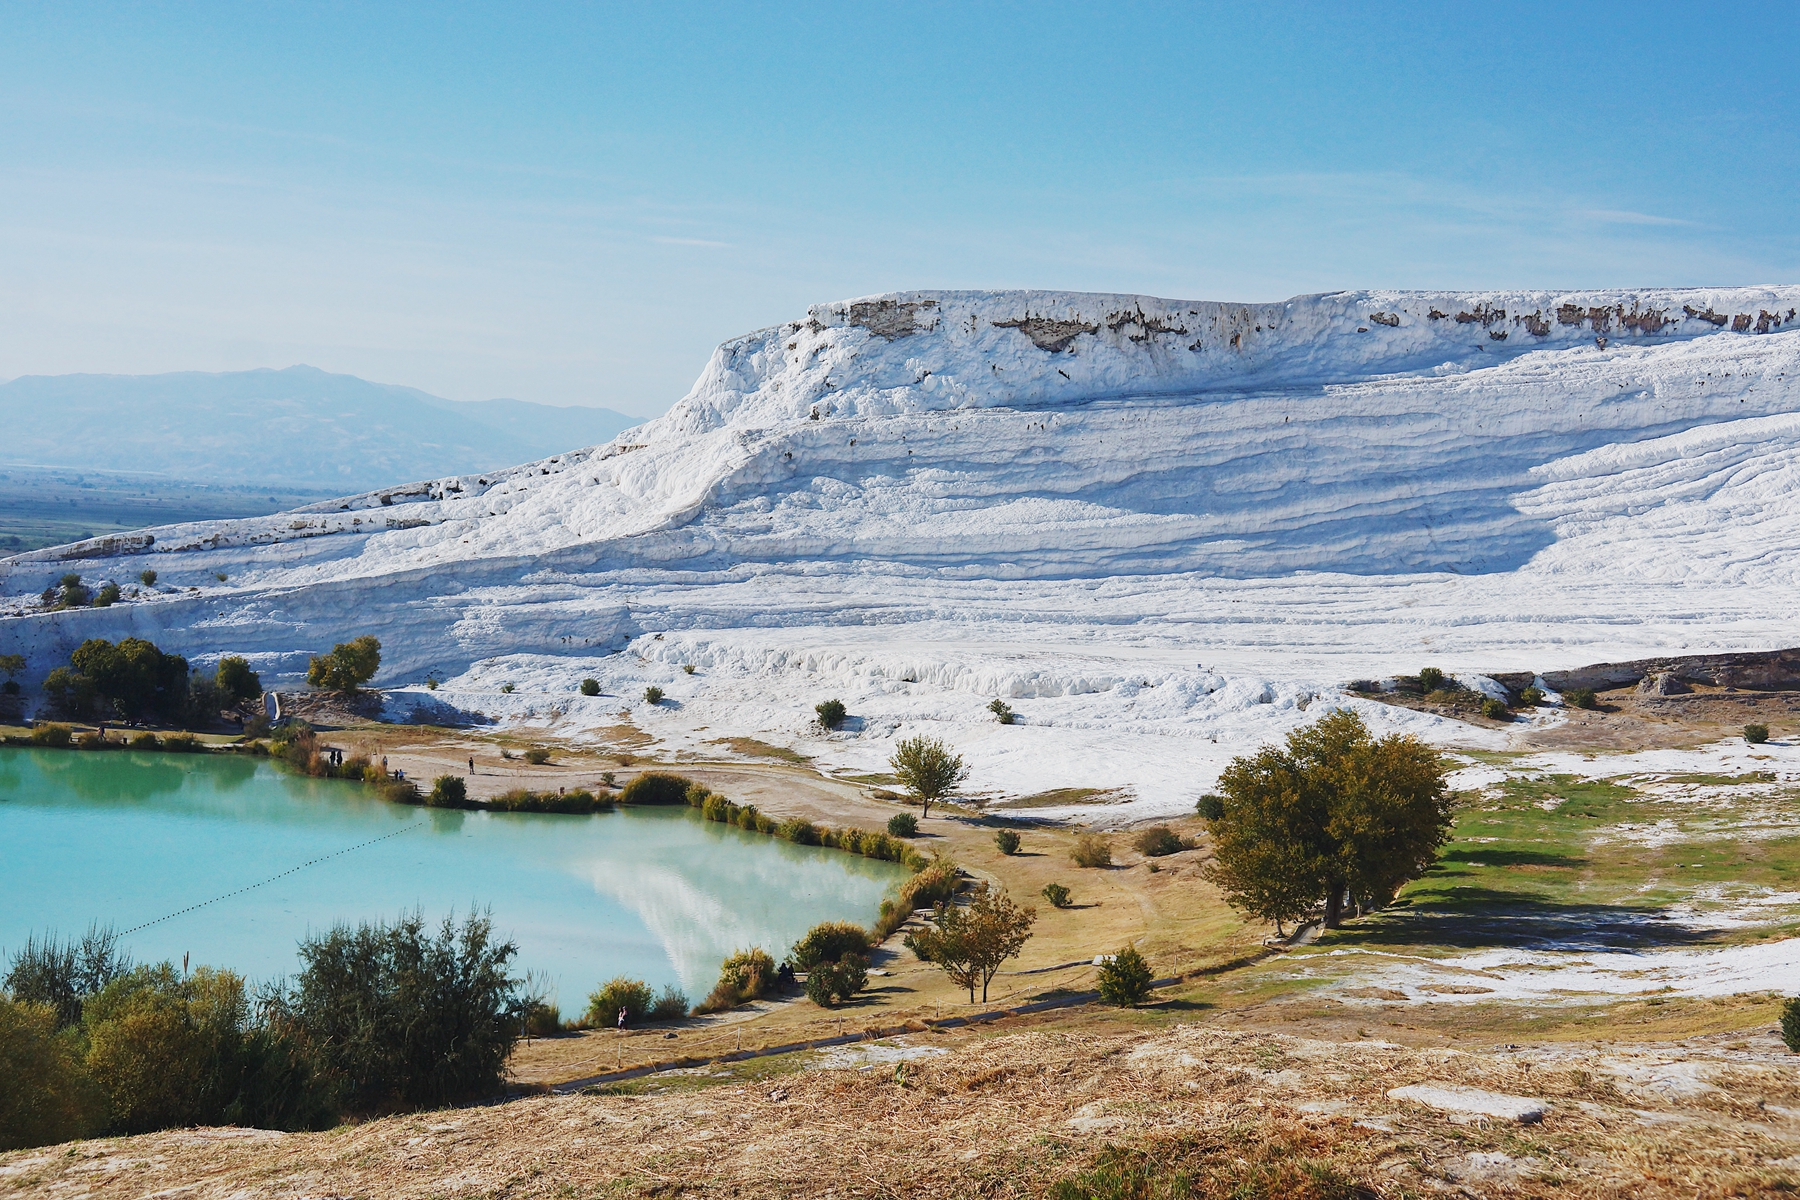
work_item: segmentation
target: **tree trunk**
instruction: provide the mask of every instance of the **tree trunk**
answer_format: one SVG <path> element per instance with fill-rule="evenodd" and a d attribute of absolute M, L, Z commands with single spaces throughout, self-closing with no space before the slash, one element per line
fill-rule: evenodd
<path fill-rule="evenodd" d="M 922 803 L 921 820 L 928 816 L 929 805 L 930 801 L 929 798 L 922 798 Z"/>
<path fill-rule="evenodd" d="M 1337 929 L 1342 923 L 1344 890 L 1342 886 L 1334 883 L 1327 892 L 1324 922 L 1324 928 Z"/>

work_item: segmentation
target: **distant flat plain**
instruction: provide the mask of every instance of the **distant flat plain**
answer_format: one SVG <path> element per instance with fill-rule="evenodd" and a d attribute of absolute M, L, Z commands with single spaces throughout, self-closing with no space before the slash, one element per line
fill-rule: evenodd
<path fill-rule="evenodd" d="M 97 536 L 156 525 L 269 514 L 329 498 L 334 492 L 235 484 L 216 484 L 154 476 L 0 464 L 0 557 Z"/>

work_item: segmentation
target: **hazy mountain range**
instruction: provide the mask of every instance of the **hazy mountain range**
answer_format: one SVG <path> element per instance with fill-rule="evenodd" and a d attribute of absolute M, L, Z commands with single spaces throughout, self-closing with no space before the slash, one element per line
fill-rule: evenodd
<path fill-rule="evenodd" d="M 159 474 L 186 480 L 324 489 L 348 492 L 455 474 L 492 470 L 607 441 L 641 420 L 600 407 L 558 407 L 510 399 L 455 402 L 412 388 L 371 382 L 306 366 L 221 373 L 184 372 L 143 376 L 101 375 L 25 376 L 0 385 L 0 464 Z"/>

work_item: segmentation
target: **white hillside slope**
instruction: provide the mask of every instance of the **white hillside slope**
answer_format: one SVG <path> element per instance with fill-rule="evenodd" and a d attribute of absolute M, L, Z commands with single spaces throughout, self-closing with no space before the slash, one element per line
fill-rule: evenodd
<path fill-rule="evenodd" d="M 1227 759 L 1302 722 L 1315 698 L 1340 704 L 1346 680 L 1418 669 L 1549 669 L 1654 653 L 1794 645 L 1800 512 L 1800 287 L 1567 293 L 1341 293 L 1252 306 L 1064 293 L 910 293 L 816 307 L 806 319 L 727 342 L 674 410 L 618 441 L 490 475 L 434 480 L 264 518 L 177 527 L 0 560 L 0 651 L 24 649 L 35 681 L 84 637 L 138 633 L 195 658 L 243 652 L 277 680 L 294 678 L 308 654 L 365 631 L 384 641 L 384 684 L 448 680 L 418 702 L 552 726 L 571 737 L 629 718 L 673 748 L 723 753 L 707 740 L 742 734 L 792 745 L 830 767 L 880 771 L 896 735 L 933 731 L 969 754 L 975 790 L 1019 793 L 1066 786 L 1131 788 L 1131 817 L 1187 807 Z M 103 610 L 38 613 L 35 595 L 64 571 L 128 583 L 151 566 L 164 592 Z M 830 739 L 806 728 L 813 703 L 837 695 L 859 719 Z M 1376 720 L 1447 738 L 1450 727 L 1371 705 Z M 1000 728 L 984 710 L 994 696 L 1009 698 L 1022 723 Z M 672 698 L 657 710 L 634 700 L 650 682 Z M 609 693 L 586 701 L 574 689 L 586 674 Z"/>

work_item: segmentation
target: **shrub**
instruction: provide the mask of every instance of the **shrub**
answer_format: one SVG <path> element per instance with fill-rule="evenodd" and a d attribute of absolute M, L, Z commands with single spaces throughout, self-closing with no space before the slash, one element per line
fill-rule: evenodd
<path fill-rule="evenodd" d="M 1793 997 L 1786 1000 L 1781 1008 L 1780 1027 L 1782 1040 L 1791 1052 L 1800 1053 L 1800 997 Z"/>
<path fill-rule="evenodd" d="M 1743 729 L 1743 736 L 1748 744 L 1763 744 L 1768 741 L 1770 734 L 1768 726 L 1764 724 L 1747 724 Z"/>
<path fill-rule="evenodd" d="M 827 731 L 836 730 L 848 716 L 845 705 L 839 699 L 829 699 L 815 706 L 817 721 L 821 728 Z"/>
<path fill-rule="evenodd" d="M 1071 856 L 1076 866 L 1086 868 L 1108 867 L 1112 865 L 1112 847 L 1109 839 L 1097 833 L 1082 834 L 1077 840 Z"/>
<path fill-rule="evenodd" d="M 499 691 L 503 694 L 513 694 L 516 689 L 516 685 L 510 681 L 501 685 Z"/>
<path fill-rule="evenodd" d="M 7 1080 L 0 1092 L 0 1152 L 87 1137 L 100 1131 L 107 1103 L 85 1068 L 78 1031 L 59 1027 L 55 1010 L 47 1005 L 0 999 L 0 1078 Z"/>
<path fill-rule="evenodd" d="M 1041 894 L 1054 908 L 1063 909 L 1070 907 L 1072 900 L 1072 894 L 1067 887 L 1058 883 L 1050 883 L 1043 888 Z"/>
<path fill-rule="evenodd" d="M 821 841 L 819 828 L 810 821 L 800 818 L 791 818 L 781 822 L 774 831 L 775 836 L 796 844 L 807 845 L 817 845 Z"/>
<path fill-rule="evenodd" d="M 545 765 L 551 760 L 551 751 L 546 748 L 533 746 L 524 752 L 523 757 L 526 762 L 533 765 Z"/>
<path fill-rule="evenodd" d="M 1224 813 L 1224 798 L 1215 793 L 1205 793 L 1196 802 L 1196 813 L 1201 817 L 1210 821 L 1219 819 Z"/>
<path fill-rule="evenodd" d="M 1420 670 L 1418 678 L 1422 692 L 1429 694 L 1443 688 L 1446 678 L 1443 671 L 1434 667 L 1425 667 Z"/>
<path fill-rule="evenodd" d="M 700 1014 L 727 1010 L 762 997 L 773 989 L 777 976 L 777 968 L 771 956 L 758 946 L 747 950 L 737 951 L 725 960 L 721 967 L 719 979 L 713 990 L 693 1011 Z"/>
<path fill-rule="evenodd" d="M 463 778 L 450 775 L 443 775 L 436 778 L 426 801 L 431 807 L 452 808 L 461 808 L 467 804 L 467 795 L 466 782 Z"/>
<path fill-rule="evenodd" d="M 1134 847 L 1141 853 L 1148 857 L 1160 857 L 1193 848 L 1195 843 L 1176 834 L 1168 825 L 1158 825 L 1140 832 L 1133 840 Z"/>
<path fill-rule="evenodd" d="M 73 731 L 70 725 L 55 723 L 38 724 L 31 732 L 30 741 L 35 745 L 63 748 L 70 745 L 73 737 Z"/>
<path fill-rule="evenodd" d="M 100 750 L 112 748 L 116 745 L 101 735 L 98 731 L 91 731 L 81 734 L 77 739 L 76 744 L 79 749 L 86 750 Z"/>
<path fill-rule="evenodd" d="M 809 971 L 820 963 L 836 962 L 846 954 L 866 954 L 870 948 L 868 932 L 858 925 L 839 921 L 828 921 L 816 925 L 794 945 L 788 956 L 797 968 Z"/>
<path fill-rule="evenodd" d="M 96 1083 L 108 1096 L 115 1129 L 131 1134 L 216 1120 L 221 1106 L 218 1093 L 227 1083 L 221 1078 L 236 1046 L 246 1013 L 242 978 L 203 967 L 185 978 L 170 964 L 141 968 L 111 983 L 85 1005 L 83 1022 L 88 1041 L 87 1066 Z"/>
<path fill-rule="evenodd" d="M 653 706 L 660 705 L 665 693 L 659 686 L 651 685 L 644 690 L 644 701 Z"/>
<path fill-rule="evenodd" d="M 1511 713 L 1504 701 L 1492 698 L 1483 700 L 1481 707 L 1481 713 L 1485 718 L 1493 720 L 1505 720 L 1511 718 Z"/>
<path fill-rule="evenodd" d="M 1528 686 L 1520 693 L 1520 704 L 1524 707 L 1537 707 L 1543 703 L 1545 696 L 1543 690 L 1534 686 Z"/>
<path fill-rule="evenodd" d="M 496 1094 L 504 1083 L 504 1065 L 519 1032 L 514 1003 L 517 981 L 506 972 L 517 951 L 512 941 L 495 941 L 487 916 L 473 913 L 459 926 L 447 917 L 434 937 L 417 911 L 389 924 L 340 925 L 300 942 L 301 973 L 290 1002 L 292 1016 L 353 1111 L 365 1113 L 396 1107 L 440 1106 Z"/>
<path fill-rule="evenodd" d="M 1015 720 L 1015 713 L 1004 701 L 996 698 L 988 706 L 988 710 L 993 713 L 998 723 L 1005 725 L 1012 725 Z"/>
<path fill-rule="evenodd" d="M 1153 976 L 1148 965 L 1134 947 L 1127 946 L 1101 965 L 1098 975 L 1100 997 L 1104 1003 L 1125 1007 L 1136 1007 L 1148 997 Z"/>
<path fill-rule="evenodd" d="M 102 586 L 91 602 L 93 607 L 100 608 L 108 607 L 120 600 L 121 588 L 114 582 L 108 582 Z"/>
<path fill-rule="evenodd" d="M 140 573 L 139 579 L 144 587 L 154 587 L 158 578 L 158 573 L 153 569 L 146 569 Z"/>
<path fill-rule="evenodd" d="M 620 803 L 628 805 L 685 805 L 688 792 L 696 784 L 684 777 L 666 772 L 645 772 L 633 778 L 620 790 L 618 798 Z"/>
<path fill-rule="evenodd" d="M 688 1014 L 690 1005 L 685 994 L 672 985 L 666 985 L 651 1008 L 647 1020 L 654 1022 L 663 1022 L 684 1019 Z"/>
<path fill-rule="evenodd" d="M 616 1026 L 620 1010 L 624 1009 L 627 1025 L 637 1024 L 645 1019 L 656 1003 L 656 996 L 648 984 L 643 981 L 620 976 L 609 981 L 590 995 L 583 1020 L 588 1026 L 598 1028 L 611 1028 Z"/>
<path fill-rule="evenodd" d="M 114 980 L 131 971 L 132 963 L 117 947 L 117 937 L 110 928 L 92 924 L 79 941 L 60 942 L 53 933 L 42 937 L 29 934 L 23 947 L 14 954 L 3 982 L 4 988 L 15 1001 L 46 1005 L 55 1013 L 58 1027 L 72 1026 L 80 1022 L 84 1003 Z"/>
<path fill-rule="evenodd" d="M 204 751 L 204 746 L 195 735 L 184 733 L 167 734 L 162 739 L 162 747 L 164 751 L 179 753 L 196 753 Z"/>
<path fill-rule="evenodd" d="M 598 680 L 590 677 L 582 680 L 579 686 L 580 694 L 590 697 L 599 696 L 601 688 Z"/>
<path fill-rule="evenodd" d="M 534 1038 L 552 1036 L 563 1031 L 563 1027 L 560 1010 L 543 998 L 532 998 L 523 1002 L 520 1009 L 522 1028 L 525 1036 Z"/>
<path fill-rule="evenodd" d="M 835 962 L 820 962 L 809 970 L 805 992 L 810 1000 L 822 1007 L 831 1007 L 847 1001 L 867 985 L 866 961 L 857 953 L 845 953 Z"/>
<path fill-rule="evenodd" d="M 160 748 L 162 743 L 158 737 L 153 733 L 147 731 L 139 733 L 132 738 L 130 743 L 131 749 L 142 750 L 156 750 Z"/>
<path fill-rule="evenodd" d="M 353 692 L 362 684 L 372 679 L 380 669 L 380 641 L 371 635 L 362 635 L 347 643 L 336 644 L 330 654 L 311 657 L 306 681 L 312 686 L 345 692 Z"/>
<path fill-rule="evenodd" d="M 682 669 L 685 674 L 690 676 L 695 674 L 697 669 L 695 664 L 690 663 L 688 664 L 683 664 Z"/>
<path fill-rule="evenodd" d="M 1003 855 L 1011 856 L 1017 853 L 1020 848 L 1021 842 L 1020 835 L 1015 831 L 1008 829 L 1001 829 L 996 831 L 994 839 L 996 846 Z"/>
<path fill-rule="evenodd" d="M 1596 693 L 1591 689 L 1570 689 L 1563 692 L 1564 699 L 1567 704 L 1576 708 L 1586 710 L 1595 710 L 1598 706 Z"/>
<path fill-rule="evenodd" d="M 891 836 L 909 838 L 917 836 L 919 828 L 918 819 L 909 812 L 900 812 L 890 816 L 886 824 L 887 831 Z"/>
<path fill-rule="evenodd" d="M 906 922 L 914 911 L 948 901 L 960 887 L 960 876 L 954 864 L 941 858 L 916 869 L 915 874 L 901 884 L 897 899 L 883 901 L 872 935 L 872 942 L 878 943 L 887 939 Z"/>

